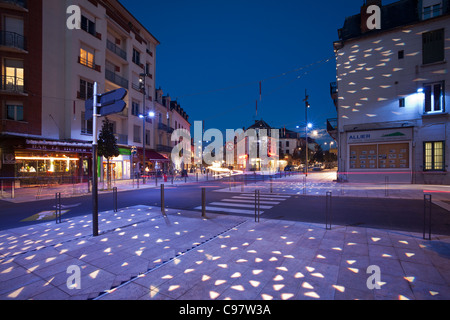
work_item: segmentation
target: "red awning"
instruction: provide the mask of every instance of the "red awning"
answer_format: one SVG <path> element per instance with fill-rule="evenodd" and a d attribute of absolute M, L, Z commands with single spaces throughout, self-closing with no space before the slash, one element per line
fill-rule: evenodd
<path fill-rule="evenodd" d="M 146 150 L 146 161 L 151 161 L 166 162 L 170 162 L 170 160 L 164 156 L 155 151 L 151 150 Z"/>

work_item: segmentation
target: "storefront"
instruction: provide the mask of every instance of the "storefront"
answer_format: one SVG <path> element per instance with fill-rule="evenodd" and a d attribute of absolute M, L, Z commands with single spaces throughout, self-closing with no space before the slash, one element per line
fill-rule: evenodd
<path fill-rule="evenodd" d="M 119 148 L 120 155 L 118 157 L 112 158 L 109 161 L 111 180 L 125 180 L 131 178 L 131 150 L 124 148 Z M 107 176 L 107 164 L 108 162 L 106 158 L 102 159 L 103 165 L 103 175 L 100 176 L 104 178 Z"/>
<path fill-rule="evenodd" d="M 363 181 L 386 182 L 384 181 L 411 183 L 413 167 L 412 160 L 412 150 L 413 132 L 412 128 L 397 128 L 399 129 L 378 130 L 359 132 L 347 132 L 346 165 L 348 171 L 344 173 L 348 181 Z"/>
<path fill-rule="evenodd" d="M 77 183 L 88 180 L 91 175 L 92 149 L 90 144 L 75 142 L 67 142 L 24 139 L 23 144 L 15 150 L 13 159 L 9 159 L 8 164 L 14 165 L 14 177 L 20 180 L 22 186 L 33 185 L 43 183 L 61 184 L 68 183 Z"/>

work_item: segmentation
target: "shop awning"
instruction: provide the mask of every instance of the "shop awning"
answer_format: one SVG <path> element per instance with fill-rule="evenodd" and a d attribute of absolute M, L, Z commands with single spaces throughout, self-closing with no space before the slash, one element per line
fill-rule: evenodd
<path fill-rule="evenodd" d="M 146 150 L 146 161 L 159 162 L 170 162 L 170 159 L 169 159 L 164 156 L 153 150 Z M 142 154 L 142 150 L 140 150 L 141 155 Z"/>

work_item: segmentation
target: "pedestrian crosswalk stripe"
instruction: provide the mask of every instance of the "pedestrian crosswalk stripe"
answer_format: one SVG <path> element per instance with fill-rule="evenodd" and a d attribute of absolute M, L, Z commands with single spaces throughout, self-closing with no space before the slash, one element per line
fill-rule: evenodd
<path fill-rule="evenodd" d="M 218 207 L 206 206 L 206 211 L 227 212 L 230 213 L 246 214 L 253 215 L 255 214 L 255 211 L 253 210 L 234 209 L 232 208 L 222 208 Z M 193 210 L 202 210 L 202 209 L 201 205 L 200 207 L 197 207 Z M 261 214 L 264 212 L 262 211 L 259 213 Z"/>
<path fill-rule="evenodd" d="M 210 205 L 217 206 L 226 206 L 237 207 L 250 208 L 254 208 L 254 204 L 249 204 L 233 203 L 215 202 L 211 203 L 210 204 Z M 272 209 L 273 207 L 274 206 L 269 206 L 259 205 L 260 209 Z"/>
<path fill-rule="evenodd" d="M 262 196 L 258 198 L 261 200 L 265 200 L 280 201 L 284 201 L 287 199 L 278 198 L 264 197 Z M 250 196 L 244 197 L 246 196 L 234 196 L 233 199 L 255 199 L 255 197 Z"/>
<path fill-rule="evenodd" d="M 255 199 L 251 200 L 231 199 L 223 199 L 222 201 L 232 202 L 249 203 L 255 203 Z M 261 201 L 258 203 L 262 204 L 266 204 L 277 205 L 281 203 L 277 201 Z"/>
<path fill-rule="evenodd" d="M 281 195 L 265 194 L 261 194 L 262 197 L 267 196 L 267 197 L 276 198 L 291 198 L 291 196 L 289 195 Z M 250 196 L 254 197 L 255 196 L 254 192 L 253 194 L 249 193 L 251 194 L 240 194 L 240 196 Z"/>

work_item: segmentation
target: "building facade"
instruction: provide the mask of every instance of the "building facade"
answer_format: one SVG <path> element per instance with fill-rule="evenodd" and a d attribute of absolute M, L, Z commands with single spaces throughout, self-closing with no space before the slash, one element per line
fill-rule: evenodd
<path fill-rule="evenodd" d="M 58 177 L 61 181 L 74 178 L 83 180 L 91 176 L 93 129 L 93 122 L 85 118 L 85 101 L 93 96 L 94 82 L 98 84 L 98 94 L 124 87 L 128 93 L 124 100 L 127 106 L 122 113 L 109 116 L 119 145 L 120 155 L 110 161 L 111 171 L 114 179 L 130 179 L 136 171 L 143 173 L 147 169 L 167 168 L 169 160 L 170 133 L 175 117 L 185 127 L 189 127 L 186 113 L 180 109 L 181 119 L 177 115 L 169 117 L 173 112 L 170 105 L 161 105 L 156 101 L 155 74 L 157 40 L 118 0 L 77 0 L 73 1 L 49 0 L 0 0 L 1 18 L 0 56 L 2 77 L 0 92 L 1 103 L 0 142 L 0 154 L 1 160 L 0 177 L 28 178 Z M 81 10 L 81 22 L 79 30 L 65 27 L 69 15 L 66 8 L 76 4 Z M 106 159 L 100 158 L 99 175 L 102 179 L 106 173 Z M 101 129 L 103 119 L 99 118 L 97 130 Z M 133 146 L 137 147 L 137 155 L 130 152 Z"/>
<path fill-rule="evenodd" d="M 339 30 L 339 40 L 334 43 L 336 58 L 337 81 L 331 85 L 331 93 L 338 111 L 338 121 L 328 121 L 328 131 L 337 142 L 339 153 L 339 180 L 344 181 L 357 181 L 362 180 L 433 184 L 449 184 L 448 162 L 450 158 L 449 138 L 450 132 L 448 109 L 449 108 L 450 76 L 448 71 L 450 58 L 450 5 L 448 0 L 403 0 L 383 7 L 381 1 L 368 1 L 361 9 L 361 14 L 347 18 L 343 28 Z M 381 9 L 381 29 L 368 30 L 366 22 L 367 16 L 366 12 L 369 5 L 378 5 Z"/>

